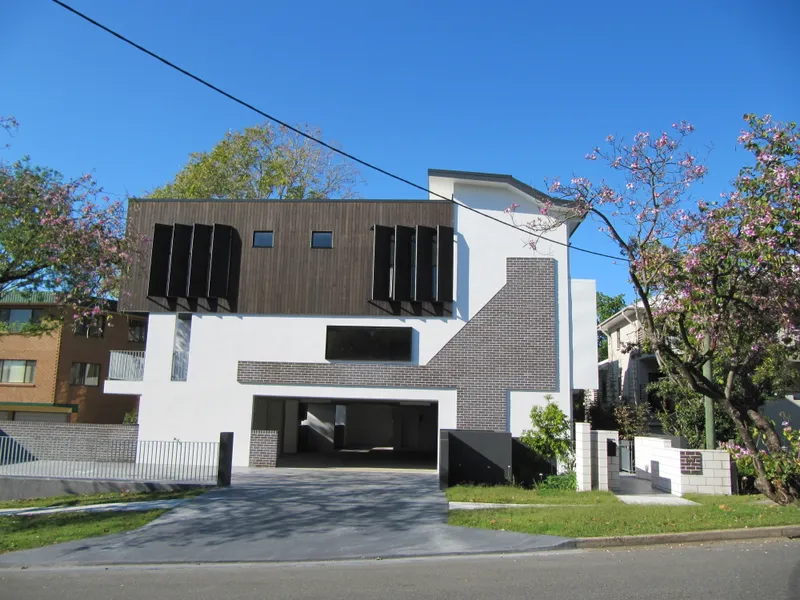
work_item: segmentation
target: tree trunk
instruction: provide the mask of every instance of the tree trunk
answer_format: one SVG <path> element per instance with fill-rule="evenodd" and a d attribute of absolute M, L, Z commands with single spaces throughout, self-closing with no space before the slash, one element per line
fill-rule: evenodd
<path fill-rule="evenodd" d="M 744 447 L 752 454 L 754 468 L 756 472 L 755 488 L 771 500 L 780 505 L 787 505 L 791 504 L 800 498 L 800 490 L 790 483 L 786 486 L 778 480 L 770 480 L 767 476 L 763 461 L 750 431 L 748 420 L 761 431 L 764 425 L 771 431 L 777 442 L 777 436 L 768 423 L 760 414 L 756 413 L 763 422 L 760 427 L 751 415 L 753 409 L 746 411 L 747 421 L 740 411 L 732 405 L 730 398 L 726 397 L 723 401 L 724 406 L 734 423 L 742 439 Z M 778 441 L 778 452 L 783 452 Z"/>

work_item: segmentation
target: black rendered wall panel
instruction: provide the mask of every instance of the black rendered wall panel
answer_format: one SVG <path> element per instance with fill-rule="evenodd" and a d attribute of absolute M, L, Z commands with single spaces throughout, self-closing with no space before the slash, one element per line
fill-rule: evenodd
<path fill-rule="evenodd" d="M 377 225 L 373 226 L 373 263 L 372 268 L 373 272 L 372 277 L 372 300 L 378 300 L 385 301 L 390 299 L 390 277 L 391 255 L 391 239 L 393 232 L 392 227 Z"/>
<path fill-rule="evenodd" d="M 170 225 L 155 223 L 151 248 L 151 253 L 147 295 L 155 297 L 165 297 L 167 294 L 167 288 L 168 280 L 173 227 Z"/>
<path fill-rule="evenodd" d="M 414 300 L 420 302 L 430 302 L 434 300 L 433 272 L 433 255 L 434 247 L 433 240 L 436 233 L 435 229 L 431 227 L 421 226 L 417 226 L 416 231 L 415 281 Z"/>
<path fill-rule="evenodd" d="M 395 229 L 394 260 L 392 299 L 396 301 L 412 301 L 412 283 L 411 272 L 413 257 L 413 250 L 412 241 L 414 230 L 412 227 L 401 226 L 397 225 Z"/>
<path fill-rule="evenodd" d="M 214 224 L 212 234 L 208 291 L 207 297 L 212 298 L 226 298 L 228 293 L 231 253 L 232 229 L 229 225 Z"/>
<path fill-rule="evenodd" d="M 454 231 L 452 227 L 444 226 L 439 225 L 437 229 L 437 286 L 436 301 L 441 302 L 453 302 L 454 281 L 454 243 L 453 239 Z"/>
<path fill-rule="evenodd" d="M 209 273 L 209 265 L 211 246 L 211 241 L 213 228 L 209 225 L 195 224 L 193 229 L 189 271 L 189 279 L 187 297 L 192 298 L 206 298 Z"/>

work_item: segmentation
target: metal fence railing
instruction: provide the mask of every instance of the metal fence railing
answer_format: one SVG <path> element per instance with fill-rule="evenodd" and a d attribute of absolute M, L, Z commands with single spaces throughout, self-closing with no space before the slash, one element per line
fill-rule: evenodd
<path fill-rule="evenodd" d="M 0 439 L 0 476 L 136 481 L 188 483 L 212 483 L 217 481 L 220 443 L 216 442 L 150 441 L 130 442 L 130 452 L 119 452 L 119 460 L 108 460 L 108 456 L 98 456 L 99 452 L 88 452 L 84 460 L 61 460 L 49 458 L 39 459 L 37 450 L 35 442 L 28 442 L 4 435 Z"/>
<path fill-rule="evenodd" d="M 137 381 L 142 381 L 144 372 L 145 356 L 145 351 L 111 351 L 110 356 L 108 376 L 108 380 Z"/>

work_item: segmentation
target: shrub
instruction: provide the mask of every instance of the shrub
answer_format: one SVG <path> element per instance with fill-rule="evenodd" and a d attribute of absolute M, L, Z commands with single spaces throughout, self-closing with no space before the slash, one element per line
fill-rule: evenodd
<path fill-rule="evenodd" d="M 552 490 L 577 491 L 577 483 L 576 474 L 573 472 L 557 475 L 551 475 L 546 478 L 537 485 L 535 489 L 542 490 Z"/>
<path fill-rule="evenodd" d="M 123 420 L 123 424 L 138 424 L 138 413 L 137 409 L 132 411 L 128 412 L 124 415 Z"/>
<path fill-rule="evenodd" d="M 787 441 L 787 445 L 782 452 L 768 452 L 764 450 L 759 451 L 767 477 L 775 487 L 784 488 L 800 487 L 800 431 L 793 429 L 786 419 L 782 424 L 783 434 Z M 728 451 L 736 465 L 739 481 L 740 491 L 744 493 L 756 493 L 755 485 L 756 473 L 752 452 L 739 444 L 723 442 L 719 446 Z"/>
<path fill-rule="evenodd" d="M 626 404 L 615 407 L 613 414 L 618 425 L 619 435 L 621 439 L 630 440 L 639 435 L 646 435 L 649 433 L 650 413 L 648 404 L 640 403 L 633 406 Z"/>
<path fill-rule="evenodd" d="M 530 416 L 532 425 L 532 429 L 524 431 L 520 439 L 523 443 L 545 459 L 552 461 L 560 461 L 569 464 L 572 458 L 571 443 L 571 429 L 569 420 L 566 415 L 553 400 L 549 394 L 544 397 L 547 401 L 546 407 L 534 406 L 531 410 Z"/>

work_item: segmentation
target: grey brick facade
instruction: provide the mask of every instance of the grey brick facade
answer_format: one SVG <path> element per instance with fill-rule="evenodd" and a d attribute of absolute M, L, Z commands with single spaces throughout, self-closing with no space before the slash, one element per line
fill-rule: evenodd
<path fill-rule="evenodd" d="M 371 364 L 316 363 L 290 363 L 239 361 L 237 378 L 241 384 L 259 384 L 360 386 L 457 389 L 457 428 L 464 429 L 507 430 L 507 391 L 512 390 L 554 391 L 558 387 L 557 364 L 557 307 L 556 260 L 548 258 L 507 258 L 507 283 L 441 350 L 426 366 Z"/>
<path fill-rule="evenodd" d="M 76 461 L 123 462 L 134 462 L 136 457 L 138 425 L 115 425 L 9 421 L 0 421 L 0 438 L 11 438 L 13 443 L 4 442 L 6 458 L 0 457 L 0 461 L 12 462 L 21 459 Z"/>
<path fill-rule="evenodd" d="M 276 467 L 277 463 L 279 439 L 279 432 L 271 430 L 251 430 L 249 458 L 249 467 Z"/>

